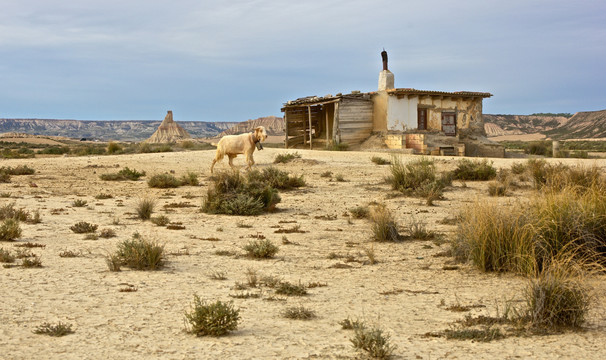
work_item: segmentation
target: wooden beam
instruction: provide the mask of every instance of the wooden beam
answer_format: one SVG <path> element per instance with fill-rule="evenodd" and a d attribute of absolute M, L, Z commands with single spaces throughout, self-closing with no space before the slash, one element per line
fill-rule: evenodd
<path fill-rule="evenodd" d="M 329 128 L 328 130 L 329 124 L 329 117 L 328 112 L 326 106 L 325 109 L 325 118 L 326 124 L 325 128 L 326 134 L 326 141 L 328 145 L 329 139 L 330 141 L 329 134 Z"/>
<path fill-rule="evenodd" d="M 288 116 L 287 118 L 288 111 L 285 111 L 284 114 L 284 119 L 285 125 L 284 123 L 285 129 L 285 149 L 288 149 L 289 142 L 288 141 Z"/>
<path fill-rule="evenodd" d="M 312 139 L 312 123 L 311 110 L 310 106 L 307 106 L 308 112 L 309 130 L 309 138 L 310 150 L 314 149 L 313 148 Z"/>
<path fill-rule="evenodd" d="M 340 139 L 338 138 L 339 134 L 339 103 L 337 102 L 334 107 L 333 129 L 333 141 L 336 143 L 340 142 Z"/>

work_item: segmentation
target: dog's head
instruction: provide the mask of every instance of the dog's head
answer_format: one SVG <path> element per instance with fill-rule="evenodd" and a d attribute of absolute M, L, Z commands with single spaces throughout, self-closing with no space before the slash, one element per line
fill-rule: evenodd
<path fill-rule="evenodd" d="M 255 128 L 253 133 L 258 142 L 261 142 L 266 140 L 267 136 L 266 130 L 263 126 L 259 126 Z"/>

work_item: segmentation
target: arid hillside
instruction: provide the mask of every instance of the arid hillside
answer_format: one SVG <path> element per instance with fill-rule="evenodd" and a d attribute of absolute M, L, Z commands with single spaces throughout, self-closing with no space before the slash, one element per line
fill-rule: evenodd
<path fill-rule="evenodd" d="M 284 133 L 284 123 L 283 118 L 274 116 L 269 116 L 267 117 L 263 117 L 252 120 L 248 120 L 237 124 L 222 132 L 219 136 L 239 134 L 243 133 L 250 132 L 257 126 L 265 126 L 268 135 L 274 136 L 283 135 Z"/>
<path fill-rule="evenodd" d="M 545 132 L 546 135 L 554 139 L 585 139 L 606 138 L 606 110 L 601 111 L 583 112 L 576 113 L 569 121 L 558 127 Z"/>
<path fill-rule="evenodd" d="M 485 124 L 484 128 L 488 137 L 494 137 L 508 135 L 520 135 L 542 133 L 552 130 L 567 123 L 569 118 L 562 116 L 548 116 L 526 115 L 500 115 L 482 114 Z"/>

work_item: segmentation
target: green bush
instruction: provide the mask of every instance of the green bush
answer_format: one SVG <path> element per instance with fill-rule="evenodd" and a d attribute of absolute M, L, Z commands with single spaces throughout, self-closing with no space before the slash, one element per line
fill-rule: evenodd
<path fill-rule="evenodd" d="M 301 158 L 301 155 L 297 152 L 293 153 L 277 154 L 274 159 L 273 163 L 277 164 L 280 163 L 287 163 L 295 159 Z"/>
<path fill-rule="evenodd" d="M 269 185 L 259 181 L 254 172 L 251 176 L 254 180 L 250 180 L 244 177 L 237 172 L 227 172 L 218 174 L 212 178 L 213 183 L 209 188 L 202 209 L 203 212 L 215 214 L 242 215 L 258 215 L 265 211 L 272 211 L 280 200 L 277 190 L 273 188 Z"/>
<path fill-rule="evenodd" d="M 238 324 L 240 320 L 239 309 L 234 309 L 233 304 L 219 301 L 212 303 L 208 303 L 202 300 L 196 295 L 194 295 L 194 303 L 191 312 L 185 312 L 185 318 L 191 327 L 188 331 L 197 336 L 221 336 L 233 331 L 237 330 Z"/>
<path fill-rule="evenodd" d="M 136 170 L 125 167 L 125 168 L 116 173 L 104 174 L 100 175 L 100 179 L 107 181 L 123 181 L 127 180 L 136 181 L 141 177 L 146 175 L 144 171 L 140 172 Z"/>
<path fill-rule="evenodd" d="M 5 219 L 0 226 L 0 241 L 12 241 L 21 237 L 22 233 L 20 226 L 18 221 L 14 219 Z"/>
<path fill-rule="evenodd" d="M 155 242 L 144 239 L 137 233 L 133 235 L 132 240 L 125 240 L 119 243 L 115 256 L 121 266 L 125 266 L 137 270 L 156 270 L 161 269 L 164 265 L 164 247 Z"/>
<path fill-rule="evenodd" d="M 148 186 L 154 188 L 176 188 L 181 186 L 181 182 L 174 176 L 170 174 L 158 174 L 151 177 L 148 181 Z"/>
<path fill-rule="evenodd" d="M 257 259 L 272 258 L 279 251 L 279 247 L 273 244 L 270 240 L 266 239 L 257 240 L 249 241 L 249 243 L 243 247 L 249 257 Z"/>
<path fill-rule="evenodd" d="M 493 167 L 492 163 L 490 163 L 485 159 L 481 161 L 473 161 L 466 159 L 462 159 L 457 162 L 457 166 L 453 173 L 453 178 L 459 180 L 480 181 L 484 181 L 493 179 L 496 177 L 497 173 L 496 169 Z"/>
<path fill-rule="evenodd" d="M 385 334 L 381 328 L 368 328 L 362 325 L 353 328 L 354 332 L 354 337 L 350 339 L 354 348 L 366 351 L 369 356 L 376 359 L 389 359 L 396 347 L 390 344 L 390 336 Z"/>

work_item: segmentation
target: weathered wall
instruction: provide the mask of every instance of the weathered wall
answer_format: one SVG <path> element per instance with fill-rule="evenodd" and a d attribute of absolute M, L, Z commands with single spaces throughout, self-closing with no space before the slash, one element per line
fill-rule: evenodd
<path fill-rule="evenodd" d="M 442 123 L 442 112 L 453 111 L 457 113 L 457 131 L 464 135 L 474 134 L 479 135 L 485 135 L 482 117 L 482 98 L 474 98 L 431 96 L 403 96 L 389 95 L 382 90 L 373 95 L 374 109 L 373 131 L 399 131 L 416 130 L 418 125 L 417 114 L 417 109 L 421 107 L 428 109 L 427 129 L 441 131 Z"/>
<path fill-rule="evenodd" d="M 369 100 L 343 98 L 339 104 L 338 125 L 341 141 L 347 143 L 360 143 L 370 136 L 373 129 L 373 103 Z"/>

